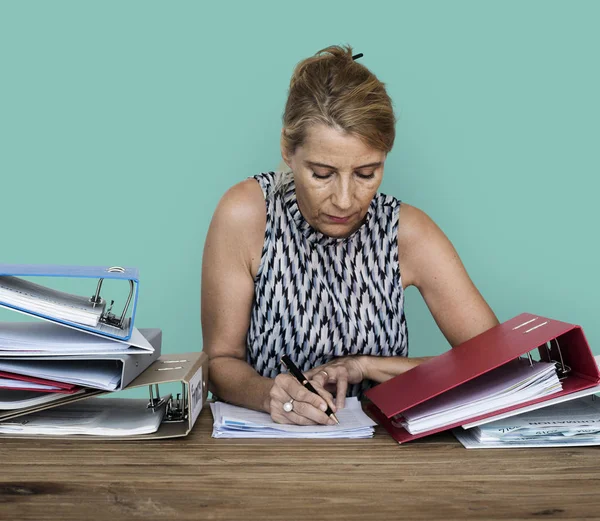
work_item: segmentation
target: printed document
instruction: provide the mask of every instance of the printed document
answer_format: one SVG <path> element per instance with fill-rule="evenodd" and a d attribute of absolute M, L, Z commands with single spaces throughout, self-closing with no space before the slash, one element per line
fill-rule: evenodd
<path fill-rule="evenodd" d="M 62 292 L 13 276 L 0 276 L 0 302 L 38 314 L 61 320 L 69 321 L 88 326 L 97 327 L 105 305 L 95 305 L 90 301 L 90 297 L 85 297 Z"/>
<path fill-rule="evenodd" d="M 0 322 L 0 357 L 20 357 L 66 355 L 105 354 L 137 354 L 153 352 L 154 348 L 137 329 L 133 328 L 131 339 L 126 343 L 122 341 L 92 334 L 46 321 L 38 321 L 34 322 Z"/>
<path fill-rule="evenodd" d="M 402 413 L 402 417 L 393 421 L 401 424 L 409 433 L 416 434 L 448 425 L 483 414 L 558 392 L 562 389 L 554 363 L 536 362 L 531 365 L 526 359 L 518 359 L 495 369 Z"/>
<path fill-rule="evenodd" d="M 11 419 L 0 423 L 0 433 L 8 434 L 37 435 L 50 435 L 54 436 L 67 435 L 126 436 L 152 433 L 157 431 L 164 417 L 168 399 L 159 407 L 155 410 L 146 407 L 148 403 L 148 399 L 128 399 L 91 398 L 81 401 Z"/>
<path fill-rule="evenodd" d="M 14 360 L 0 359 L 0 371 L 7 372 L 77 385 L 111 391 L 116 390 L 121 381 L 122 365 L 115 360 L 63 360 L 59 359 L 53 360 Z"/>
<path fill-rule="evenodd" d="M 0 389 L 0 411 L 7 410 L 14 410 L 37 406 L 51 403 L 51 402 L 64 399 L 65 394 L 57 393 L 15 390 Z M 82 389 L 70 395 L 73 396 L 80 394 L 84 394 L 85 390 Z"/>
<path fill-rule="evenodd" d="M 600 445 L 600 398 L 593 395 L 566 402 L 557 404 L 492 422 L 466 430 L 458 429 L 453 433 L 466 448 L 534 447 L 568 446 L 585 445 Z"/>
<path fill-rule="evenodd" d="M 340 422 L 340 425 L 316 425 L 310 426 L 290 425 L 275 423 L 269 414 L 232 405 L 221 402 L 211 403 L 211 409 L 214 420 L 212 436 L 216 438 L 317 438 L 322 439 L 345 438 L 369 438 L 373 436 L 375 422 L 370 419 L 363 411 L 360 403 L 356 397 L 346 398 L 346 406 L 335 413 Z"/>

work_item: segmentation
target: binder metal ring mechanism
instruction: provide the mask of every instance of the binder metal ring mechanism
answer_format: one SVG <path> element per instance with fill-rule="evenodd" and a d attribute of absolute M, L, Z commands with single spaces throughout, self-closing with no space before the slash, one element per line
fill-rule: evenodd
<path fill-rule="evenodd" d="M 366 391 L 365 395 L 370 401 L 367 407 L 372 416 L 401 444 L 427 435 L 461 426 L 470 427 L 498 418 L 519 414 L 524 407 L 529 409 L 545 407 L 549 402 L 566 401 L 573 398 L 596 393 L 600 387 L 600 370 L 581 327 L 576 325 L 527 313 L 522 313 L 431 359 L 397 376 Z M 457 420 L 442 422 L 437 426 L 411 435 L 397 420 L 411 409 L 450 392 L 475 379 L 524 357 L 528 360 L 531 366 L 535 364 L 532 352 L 543 362 L 554 364 L 561 388 L 556 392 L 508 406 L 500 405 L 493 410 Z"/>
<path fill-rule="evenodd" d="M 130 291 L 121 315 L 119 319 L 116 319 L 115 315 L 111 313 L 114 302 L 113 300 L 108 310 L 104 311 L 101 315 L 99 321 L 122 330 L 124 326 L 127 312 L 133 296 L 135 288 L 133 280 L 129 280 L 130 286 Z M 89 299 L 95 307 L 97 305 L 105 307 L 105 302 L 100 295 L 100 293 L 104 278 L 100 278 L 98 282 L 95 294 Z M 113 273 L 118 273 L 125 274 L 125 269 L 121 267 L 109 267 L 106 272 Z"/>
<path fill-rule="evenodd" d="M 571 368 L 565 364 L 558 338 L 553 338 L 537 348 L 541 356 L 540 357 L 543 361 L 552 362 L 555 364 L 557 373 L 559 380 L 564 380 L 571 371 Z M 532 325 L 540 319 L 536 317 L 520 324 L 514 327 L 513 331 L 531 324 L 531 328 L 524 330 L 524 334 L 527 334 L 535 330 L 548 324 L 548 320 Z M 530 366 L 533 366 L 534 360 L 530 350 L 526 354 Z M 555 353 L 553 353 L 552 342 L 553 340 L 556 347 Z M 557 353 L 559 357 L 555 357 Z"/>
<path fill-rule="evenodd" d="M 148 386 L 149 396 L 147 408 L 155 410 L 166 404 L 165 416 L 159 429 L 153 438 L 185 436 L 190 432 L 198 417 L 206 400 L 208 392 L 208 356 L 203 352 L 163 355 L 126 388 Z M 174 398 L 171 394 L 161 399 L 159 384 L 180 383 L 181 387 L 181 393 L 177 393 Z"/>
<path fill-rule="evenodd" d="M 120 340 L 129 340 L 132 336 L 139 291 L 139 274 L 137 268 L 85 266 L 37 265 L 22 265 L 0 264 L 0 306 L 57 323 L 103 336 Z M 63 292 L 27 280 L 33 277 L 98 279 L 95 292 L 91 297 L 87 297 Z M 103 284 L 106 279 L 127 281 L 129 285 L 129 292 L 120 314 L 113 314 L 114 300 L 104 299 L 101 294 Z"/>

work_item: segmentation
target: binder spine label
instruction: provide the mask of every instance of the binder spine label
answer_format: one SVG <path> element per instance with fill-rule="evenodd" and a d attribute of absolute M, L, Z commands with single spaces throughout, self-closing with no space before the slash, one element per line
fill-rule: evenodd
<path fill-rule="evenodd" d="M 197 372 L 191 379 L 189 383 L 190 404 L 191 416 L 191 421 L 190 428 L 194 425 L 202 409 L 203 405 L 202 399 L 203 395 L 203 377 L 202 366 L 200 366 Z"/>

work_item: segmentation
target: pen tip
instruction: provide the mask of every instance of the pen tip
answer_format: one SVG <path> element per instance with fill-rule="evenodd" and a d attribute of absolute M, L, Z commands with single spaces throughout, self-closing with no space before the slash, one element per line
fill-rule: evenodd
<path fill-rule="evenodd" d="M 331 417 L 336 423 L 337 424 L 339 425 L 340 423 L 338 419 L 335 414 L 332 414 Z"/>

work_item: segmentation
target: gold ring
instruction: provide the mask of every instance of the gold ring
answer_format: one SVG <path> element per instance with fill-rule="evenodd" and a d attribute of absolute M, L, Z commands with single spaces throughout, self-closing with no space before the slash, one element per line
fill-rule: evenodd
<path fill-rule="evenodd" d="M 329 377 L 328 373 L 324 370 L 319 371 L 324 374 L 325 374 L 325 375 L 328 379 Z"/>

